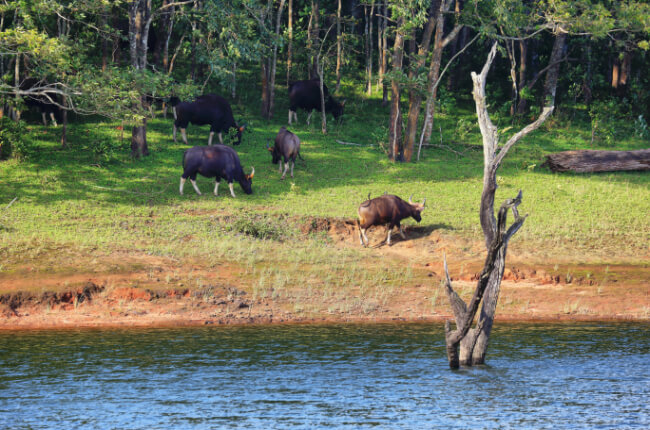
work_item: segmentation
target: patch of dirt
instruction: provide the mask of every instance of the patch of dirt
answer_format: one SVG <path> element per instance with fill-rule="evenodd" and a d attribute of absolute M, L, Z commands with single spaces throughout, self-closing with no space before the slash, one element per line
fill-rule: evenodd
<path fill-rule="evenodd" d="M 302 234 L 325 234 L 335 246 L 357 250 L 364 255 L 373 256 L 367 270 L 380 269 L 387 259 L 413 272 L 399 286 L 389 288 L 381 284 L 354 288 L 348 291 L 306 293 L 308 286 L 292 285 L 281 291 L 272 289 L 263 294 L 256 287 L 257 280 L 244 275 L 245 269 L 232 262 L 215 265 L 199 261 L 181 261 L 122 251 L 96 257 L 75 256 L 73 266 L 55 266 L 33 267 L 37 263 L 28 261 L 13 272 L 0 274 L 0 329 L 55 328 L 89 326 L 162 326 L 169 325 L 389 321 L 442 321 L 451 317 L 446 297 L 440 285 L 444 275 L 443 256 L 447 259 L 454 288 L 466 301 L 471 296 L 485 257 L 483 241 L 460 237 L 442 225 L 407 225 L 405 240 L 395 231 L 393 246 L 382 245 L 387 231 L 382 227 L 369 230 L 371 248 L 363 249 L 359 243 L 356 219 L 310 217 L 298 224 Z M 554 261 L 548 261 L 552 251 L 536 249 L 519 244 L 515 239 L 510 247 L 496 316 L 500 320 L 528 320 L 545 321 L 568 320 L 650 320 L 650 264 L 602 264 L 598 257 L 561 255 Z M 638 261 L 650 262 L 649 256 L 639 256 Z M 57 272 L 50 271 L 47 267 L 57 267 Z"/>

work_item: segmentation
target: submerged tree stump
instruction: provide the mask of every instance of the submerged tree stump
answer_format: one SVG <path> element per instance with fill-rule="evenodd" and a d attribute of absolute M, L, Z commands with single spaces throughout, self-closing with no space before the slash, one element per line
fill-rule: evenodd
<path fill-rule="evenodd" d="M 547 155 L 546 162 L 552 171 L 556 172 L 571 171 L 582 173 L 595 172 L 618 171 L 643 170 L 650 170 L 650 149 L 627 151 L 611 151 L 589 150 L 567 151 Z"/>

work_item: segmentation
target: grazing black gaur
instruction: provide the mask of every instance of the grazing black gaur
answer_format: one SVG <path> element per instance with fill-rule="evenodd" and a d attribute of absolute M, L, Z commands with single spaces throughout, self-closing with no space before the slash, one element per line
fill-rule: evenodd
<path fill-rule="evenodd" d="M 303 109 L 309 113 L 306 121 L 309 125 L 313 109 L 322 112 L 321 105 L 319 79 L 295 81 L 289 84 L 289 119 L 288 124 L 291 125 L 292 121 L 292 114 L 297 124 L 297 108 Z M 345 100 L 340 103 L 330 96 L 328 92 L 327 86 L 323 83 L 323 90 L 325 102 L 325 109 L 326 113 L 331 113 L 336 120 L 343 115 Z"/>
<path fill-rule="evenodd" d="M 391 232 L 394 227 L 398 227 L 402 238 L 406 239 L 403 228 L 400 224 L 401 220 L 411 217 L 420 223 L 421 219 L 421 213 L 425 207 L 426 199 L 420 204 L 416 203 L 412 203 L 411 198 L 406 202 L 400 198 L 394 195 L 384 194 L 382 196 L 364 201 L 360 206 L 358 210 L 358 218 L 357 225 L 359 229 L 359 237 L 362 246 L 368 246 L 369 241 L 366 235 L 366 230 L 372 226 L 387 225 L 387 233 L 386 242 L 390 247 L 391 243 Z"/>
<path fill-rule="evenodd" d="M 290 163 L 291 165 L 291 169 L 290 173 L 292 178 L 294 177 L 293 172 L 296 158 L 300 155 L 300 140 L 295 134 L 286 129 L 286 127 L 281 127 L 275 139 L 275 145 L 271 148 L 267 142 L 267 148 L 272 154 L 272 160 L 273 164 L 279 164 L 279 173 L 283 173 L 281 179 L 285 179 L 286 174 Z M 284 162 L 284 172 L 282 172 L 282 167 L 281 158 Z"/>
<path fill-rule="evenodd" d="M 196 125 L 210 125 L 210 132 L 208 141 L 208 145 L 212 145 L 212 141 L 214 133 L 218 133 L 219 142 L 223 144 L 222 132 L 227 132 L 231 128 L 237 129 L 237 140 L 234 145 L 240 144 L 244 126 L 238 126 L 234 119 L 230 105 L 226 99 L 215 94 L 208 94 L 197 97 L 194 102 L 182 102 L 176 97 L 170 98 L 170 103 L 173 107 L 175 120 L 174 123 L 173 134 L 174 142 L 176 142 L 177 127 L 181 131 L 183 142 L 187 145 L 186 129 L 189 123 Z"/>
<path fill-rule="evenodd" d="M 215 176 L 216 180 L 214 191 L 214 195 L 218 196 L 218 188 L 221 178 L 225 179 L 228 183 L 232 197 L 236 197 L 233 188 L 233 182 L 237 180 L 246 194 L 252 194 L 252 181 L 254 174 L 254 167 L 249 175 L 244 174 L 238 155 L 234 149 L 228 146 L 217 144 L 213 146 L 196 146 L 185 151 L 183 158 L 183 165 L 184 171 L 180 180 L 180 194 L 183 195 L 183 189 L 185 181 L 189 178 L 197 194 L 202 195 L 196 184 L 196 178 L 197 174 L 210 178 Z"/>

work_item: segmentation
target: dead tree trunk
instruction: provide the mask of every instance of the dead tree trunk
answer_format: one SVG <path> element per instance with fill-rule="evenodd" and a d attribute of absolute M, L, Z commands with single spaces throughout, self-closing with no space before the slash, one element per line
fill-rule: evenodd
<path fill-rule="evenodd" d="M 497 187 L 496 173 L 507 152 L 520 139 L 536 129 L 552 114 L 553 106 L 545 107 L 539 118 L 515 134 L 503 145 L 499 145 L 497 127 L 491 122 L 487 108 L 485 92 L 486 78 L 497 51 L 497 43 L 493 44 L 486 62 L 480 74 L 472 72 L 473 92 L 479 125 L 483 139 L 484 163 L 484 175 L 480 209 L 480 220 L 488 253 L 485 264 L 471 302 L 467 306 L 453 290 L 447 270 L 446 288 L 456 323 L 456 329 L 452 331 L 450 322 L 446 323 L 446 343 L 450 368 L 457 368 L 460 364 L 467 365 L 483 364 L 494 319 L 505 263 L 508 241 L 521 227 L 526 217 L 520 217 L 517 208 L 521 201 L 521 190 L 517 197 L 506 201 L 500 208 L 497 221 L 494 215 L 494 200 Z M 511 208 L 516 221 L 506 229 L 506 215 Z M 483 303 L 481 312 L 475 328 L 470 328 L 482 299 Z"/>
<path fill-rule="evenodd" d="M 566 151 L 547 155 L 546 162 L 552 171 L 558 172 L 569 171 L 584 173 L 612 171 L 621 171 L 650 170 L 650 149 L 630 151 L 598 151 L 594 150 Z"/>

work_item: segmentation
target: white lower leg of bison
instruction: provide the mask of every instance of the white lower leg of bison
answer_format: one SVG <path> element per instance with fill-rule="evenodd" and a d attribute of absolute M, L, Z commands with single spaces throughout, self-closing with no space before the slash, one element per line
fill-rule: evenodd
<path fill-rule="evenodd" d="M 362 241 L 362 245 L 367 246 L 369 245 L 369 240 L 366 234 L 367 229 L 362 229 L 361 232 L 364 241 Z M 365 240 L 365 244 L 364 242 Z"/>
<path fill-rule="evenodd" d="M 310 126 L 310 119 L 312 115 L 313 111 L 311 111 L 308 115 L 306 122 L 308 126 L 309 124 Z"/>
<path fill-rule="evenodd" d="M 400 226 L 400 234 L 404 240 L 405 238 L 406 240 L 405 230 L 404 232 L 404 227 L 402 226 Z"/>
<path fill-rule="evenodd" d="M 284 163 L 285 169 L 284 167 L 284 171 L 282 175 L 281 179 L 285 179 L 287 171 L 289 167 L 289 162 L 285 162 L 287 163 Z"/>
<path fill-rule="evenodd" d="M 51 112 L 50 115 L 50 117 L 54 126 L 56 127 L 58 126 L 54 113 Z"/>
<path fill-rule="evenodd" d="M 218 136 L 220 144 L 224 144 L 223 143 L 222 133 L 220 132 L 219 131 Z"/>
<path fill-rule="evenodd" d="M 186 134 L 186 129 L 184 128 L 180 128 L 183 141 L 187 146 L 188 144 L 188 142 Z"/>
<path fill-rule="evenodd" d="M 281 161 L 278 162 L 279 168 L 278 172 L 281 173 L 282 173 L 282 165 L 283 165 Z"/>
<path fill-rule="evenodd" d="M 193 187 L 198 195 L 202 195 L 202 194 L 198 188 L 198 186 L 196 184 L 195 180 L 190 179 L 191 182 Z"/>
<path fill-rule="evenodd" d="M 46 115 L 45 112 L 42 112 L 42 121 L 44 126 L 48 126 L 47 125 Z"/>
<path fill-rule="evenodd" d="M 214 192 L 213 192 L 215 196 L 218 196 L 218 188 L 220 183 L 218 182 L 216 182 L 215 185 Z"/>
<path fill-rule="evenodd" d="M 392 229 L 390 228 L 388 228 L 387 237 L 386 241 L 389 246 L 391 245 L 391 237 Z"/>
<path fill-rule="evenodd" d="M 176 108 L 174 107 L 172 107 L 172 109 L 174 120 L 178 119 L 177 118 Z"/>
<path fill-rule="evenodd" d="M 294 161 L 291 161 L 291 168 L 290 175 L 291 173 L 291 178 L 295 177 L 294 176 L 293 172 L 295 163 Z"/>
<path fill-rule="evenodd" d="M 174 124 L 173 129 L 173 141 L 176 142 L 177 140 L 177 128 Z"/>
<path fill-rule="evenodd" d="M 186 179 L 182 177 L 181 177 L 180 181 L 180 185 L 179 189 L 180 195 L 183 195 L 183 190 Z"/>
<path fill-rule="evenodd" d="M 288 112 L 288 125 L 291 125 L 292 123 L 292 112 L 290 109 Z"/>
<path fill-rule="evenodd" d="M 229 183 L 229 187 L 230 191 L 232 197 L 235 198 L 236 196 L 234 192 L 233 185 L 233 183 Z"/>
<path fill-rule="evenodd" d="M 212 141 L 214 134 L 215 133 L 211 131 L 209 135 L 208 144 L 210 146 L 212 146 Z"/>

